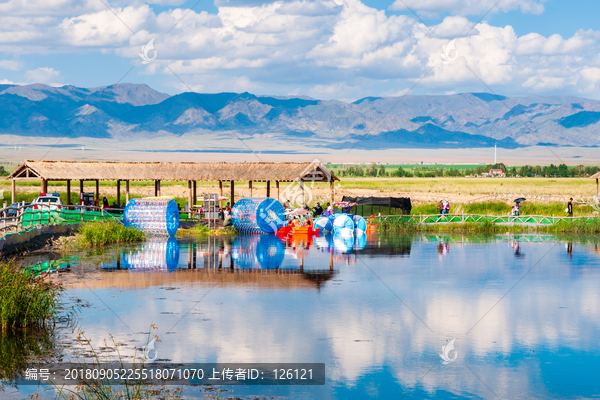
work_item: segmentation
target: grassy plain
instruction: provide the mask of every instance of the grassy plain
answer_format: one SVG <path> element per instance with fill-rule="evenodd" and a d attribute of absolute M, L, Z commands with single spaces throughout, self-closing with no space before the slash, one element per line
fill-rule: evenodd
<path fill-rule="evenodd" d="M 591 196 L 596 194 L 596 186 L 594 180 L 586 178 L 343 178 L 340 183 L 342 190 L 361 190 L 374 191 L 380 193 L 433 193 L 476 196 L 497 193 L 523 193 L 541 195 L 566 195 Z"/>

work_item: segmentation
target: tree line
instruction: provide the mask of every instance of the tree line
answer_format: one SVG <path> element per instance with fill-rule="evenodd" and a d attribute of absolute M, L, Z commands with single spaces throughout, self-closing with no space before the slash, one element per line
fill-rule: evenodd
<path fill-rule="evenodd" d="M 527 165 L 519 167 L 515 166 L 511 167 L 501 163 L 484 165 L 469 169 L 447 168 L 442 167 L 434 168 L 424 168 L 420 167 L 410 168 L 404 168 L 400 166 L 392 168 L 387 168 L 383 165 L 379 165 L 373 163 L 368 165 L 345 165 L 333 169 L 334 174 L 340 177 L 450 177 L 464 177 L 474 175 L 483 175 L 488 174 L 491 169 L 501 169 L 507 177 L 574 177 L 589 176 L 594 174 L 600 170 L 600 166 L 568 166 L 564 164 L 544 166 L 531 166 Z"/>

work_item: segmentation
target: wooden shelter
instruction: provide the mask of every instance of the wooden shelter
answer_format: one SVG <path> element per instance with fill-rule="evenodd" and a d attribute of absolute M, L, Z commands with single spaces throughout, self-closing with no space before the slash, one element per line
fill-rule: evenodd
<path fill-rule="evenodd" d="M 591 179 L 595 179 L 596 180 L 597 190 L 596 196 L 600 195 L 599 194 L 599 185 L 600 175 L 600 171 L 594 174 L 595 175 L 590 176 Z"/>
<path fill-rule="evenodd" d="M 230 201 L 235 202 L 234 181 L 248 181 L 251 195 L 252 193 L 252 181 L 267 182 L 267 197 L 271 197 L 270 184 L 274 180 L 277 190 L 277 198 L 280 198 L 280 182 L 297 182 L 295 190 L 299 189 L 303 194 L 305 182 L 330 182 L 331 199 L 333 203 L 334 191 L 334 181 L 339 180 L 321 162 L 301 163 L 193 163 L 189 162 L 175 163 L 153 162 L 112 162 L 90 161 L 44 161 L 26 160 L 7 177 L 12 180 L 12 203 L 16 201 L 16 180 L 41 180 L 41 192 L 47 192 L 48 181 L 67 181 L 67 199 L 70 204 L 71 180 L 79 181 L 80 193 L 83 193 L 83 181 L 96 181 L 96 199 L 99 199 L 99 180 L 117 181 L 117 203 L 120 204 L 120 190 L 121 182 L 125 182 L 126 201 L 129 201 L 129 181 L 155 181 L 155 196 L 160 196 L 160 181 L 188 181 L 188 190 L 189 204 L 194 204 L 196 200 L 196 181 L 219 181 L 220 195 L 223 195 L 223 181 L 229 181 L 231 185 Z M 283 192 L 292 190 L 290 184 Z"/>

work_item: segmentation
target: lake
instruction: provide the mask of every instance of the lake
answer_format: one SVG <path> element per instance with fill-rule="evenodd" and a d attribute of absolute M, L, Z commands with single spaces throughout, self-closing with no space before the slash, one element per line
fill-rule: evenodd
<path fill-rule="evenodd" d="M 111 247 L 87 253 L 61 263 L 60 271 L 52 278 L 66 285 L 64 309 L 77 309 L 75 321 L 56 329 L 59 352 L 72 353 L 77 331 L 81 331 L 98 346 L 111 335 L 127 345 L 122 355 L 132 357 L 135 347 L 146 345 L 150 326 L 154 324 L 161 342 L 156 344 L 157 361 L 183 363 L 325 363 L 326 384 L 315 386 L 226 386 L 225 397 L 248 398 L 335 399 L 396 398 L 556 399 L 591 398 L 600 395 L 599 367 L 600 351 L 600 250 L 598 239 L 527 235 L 470 236 L 466 235 L 376 235 L 359 239 L 292 237 L 286 243 L 274 236 L 229 236 L 155 240 L 136 245 Z M 23 398 L 38 390 L 30 386 L 6 389 L 4 396 Z M 204 399 L 206 387 L 184 387 L 184 396 Z M 42 262 L 44 254 L 23 260 L 24 264 Z M 41 396 L 52 398 L 54 389 L 46 387 Z"/>

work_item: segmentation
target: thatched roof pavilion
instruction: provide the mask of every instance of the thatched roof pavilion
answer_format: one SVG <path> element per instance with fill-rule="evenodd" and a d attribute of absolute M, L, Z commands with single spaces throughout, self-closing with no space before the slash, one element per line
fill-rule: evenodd
<path fill-rule="evenodd" d="M 248 181 L 251 190 L 253 181 L 267 182 L 267 195 L 270 196 L 270 182 L 275 181 L 279 190 L 279 182 L 298 182 L 302 189 L 304 182 L 327 182 L 331 184 L 333 199 L 333 182 L 339 179 L 330 172 L 324 165 L 317 161 L 309 163 L 195 163 L 187 162 L 177 163 L 155 162 L 115 162 L 93 161 L 43 161 L 27 160 L 9 175 L 8 179 L 12 179 L 13 203 L 15 199 L 15 180 L 42 180 L 42 192 L 47 192 L 47 181 L 67 181 L 68 198 L 70 199 L 70 180 L 80 180 L 80 191 L 83 192 L 83 181 L 96 181 L 96 194 L 100 193 L 97 185 L 100 180 L 117 180 L 117 198 L 119 203 L 121 181 L 126 182 L 126 194 L 129 201 L 129 181 L 155 181 L 155 195 L 160 195 L 160 180 L 188 181 L 190 204 L 192 197 L 196 199 L 196 181 L 218 181 L 222 190 L 222 181 L 231 181 L 231 199 L 234 200 L 234 181 Z"/>

